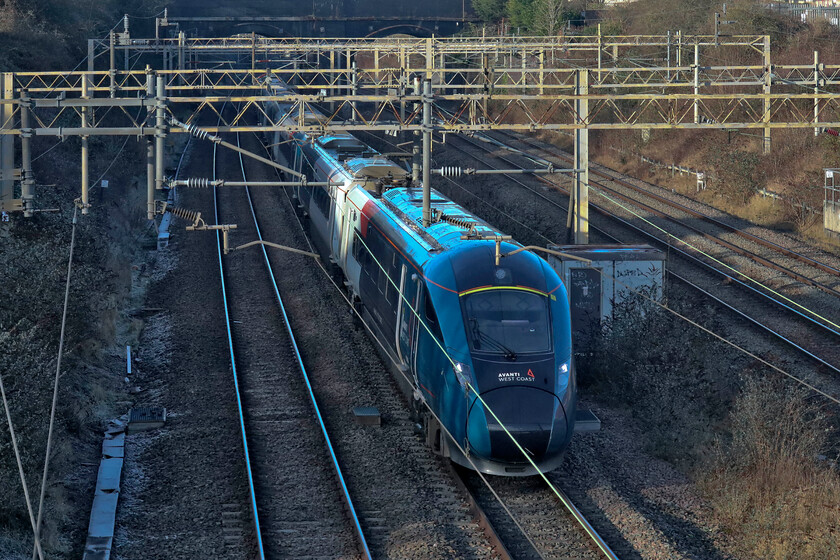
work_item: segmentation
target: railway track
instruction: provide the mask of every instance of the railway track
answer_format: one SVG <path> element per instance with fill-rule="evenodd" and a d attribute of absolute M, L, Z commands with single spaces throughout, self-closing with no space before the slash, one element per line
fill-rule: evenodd
<path fill-rule="evenodd" d="M 625 180 L 619 174 L 605 168 L 590 168 L 590 183 L 619 200 L 637 206 L 648 214 L 662 218 L 675 225 L 763 266 L 778 272 L 798 282 L 818 289 L 833 296 L 840 296 L 840 269 L 761 237 L 743 230 L 656 192 L 656 186 L 643 187 Z M 505 133 L 499 133 L 509 142 L 518 144 L 566 163 L 570 163 L 574 160 L 568 154 L 542 146 L 526 138 Z M 739 238 L 741 245 L 728 241 L 723 237 L 727 234 Z M 705 227 L 694 226 L 688 221 L 693 218 Z M 652 203 L 664 206 L 666 211 L 653 207 Z M 602 181 L 592 180 L 591 175 L 601 177 Z M 760 255 L 760 249 L 766 249 L 765 253 Z"/>
<path fill-rule="evenodd" d="M 708 262 L 688 247 L 682 246 L 671 237 L 662 238 L 628 219 L 620 217 L 611 209 L 607 209 L 601 204 L 591 204 L 592 210 L 620 224 L 622 228 L 631 230 L 636 242 L 644 241 L 661 247 L 687 264 L 691 264 L 693 269 L 680 272 L 669 270 L 672 277 L 711 298 L 717 303 L 733 310 L 751 323 L 807 356 L 821 368 L 840 375 L 840 336 L 833 326 L 822 319 L 793 306 L 790 302 L 771 292 L 758 288 L 731 270 L 719 268 Z M 568 209 L 532 183 L 547 185 L 552 189 L 567 191 L 559 184 L 536 176 L 531 184 L 513 175 L 507 178 L 564 213 Z M 492 150 L 475 141 L 459 137 L 455 144 L 450 142 L 451 147 L 485 165 Z M 603 228 L 592 228 L 596 233 L 603 236 L 607 242 L 629 242 L 626 233 L 620 236 L 608 232 Z M 524 167 L 508 157 L 493 155 L 494 158 L 519 168 Z M 744 288 L 735 299 L 729 288 L 732 284 Z M 705 274 L 693 282 L 688 280 L 688 276 L 696 276 L 698 266 Z M 471 146 L 471 150 L 457 145 L 459 141 Z M 772 304 L 772 309 L 767 306 L 768 302 Z M 823 306 L 820 313 L 827 311 Z M 480 151 L 485 157 L 476 154 Z"/>
<path fill-rule="evenodd" d="M 476 507 L 478 515 L 490 526 L 505 559 L 525 560 L 572 559 L 618 559 L 616 553 L 604 543 L 603 539 L 565 493 L 555 486 L 563 501 L 584 521 L 583 526 L 562 507 L 556 495 L 540 477 L 516 478 L 506 478 L 492 477 L 490 486 L 476 473 L 460 467 L 453 466 L 454 475 L 461 481 Z M 511 518 L 509 511 L 514 512 L 515 520 Z"/>
<path fill-rule="evenodd" d="M 407 444 L 414 450 L 438 464 L 443 462 L 446 467 L 442 472 L 451 475 L 457 484 L 454 489 L 450 483 L 440 478 L 437 469 L 426 474 L 427 491 L 444 492 L 445 502 L 470 496 L 475 526 L 482 528 L 488 541 L 487 549 L 494 557 L 509 558 L 558 558 L 567 559 L 616 558 L 608 546 L 565 494 L 560 493 L 567 508 L 574 511 L 579 520 L 574 519 L 543 480 L 538 478 L 527 481 L 491 478 L 492 485 L 503 484 L 506 490 L 503 500 L 513 506 L 515 521 L 494 496 L 493 492 L 476 473 L 455 467 L 445 460 L 434 459 L 427 447 L 416 438 Z M 391 374 L 383 365 L 373 371 L 371 377 L 381 384 L 391 386 Z M 336 292 L 343 295 L 341 288 L 327 269 L 322 267 L 323 277 L 333 284 Z M 393 403 L 403 409 L 404 418 L 408 420 L 406 402 Z M 285 193 L 286 202 L 292 207 L 296 203 Z M 368 494 L 358 496 L 358 502 L 363 503 Z M 305 230 L 304 224 L 299 221 L 301 232 Z M 460 495 L 452 489 L 468 493 Z M 372 550 L 379 547 L 372 543 Z M 353 307 L 346 301 L 351 312 Z M 466 521 L 460 516 L 460 523 Z M 518 522 L 524 532 L 517 527 Z M 449 513 L 444 509 L 441 514 Z"/>
<path fill-rule="evenodd" d="M 240 413 L 240 421 L 245 450 L 245 463 L 250 485 L 250 504 L 254 545 L 258 558 L 347 558 L 370 557 L 367 544 L 311 387 L 283 301 L 276 286 L 275 273 L 264 251 L 263 259 L 223 257 L 219 240 L 219 261 L 231 358 Z M 215 189 L 216 223 L 238 223 L 240 235 L 261 238 L 249 191 Z M 214 150 L 214 173 L 220 167 L 245 171 L 241 161 L 232 161 L 236 156 L 226 152 L 219 158 Z M 223 528 L 235 540 L 242 528 L 238 526 L 239 512 L 234 510 L 222 514 L 227 523 Z"/>
<path fill-rule="evenodd" d="M 720 270 L 686 247 L 682 247 L 668 235 L 663 239 L 641 227 L 632 217 L 624 218 L 600 204 L 590 201 L 591 211 L 608 219 L 601 225 L 590 224 L 591 231 L 604 243 L 649 243 L 668 251 L 670 265 L 666 270 L 668 276 L 709 300 L 723 311 L 733 313 L 750 326 L 790 348 L 789 364 L 797 363 L 804 356 L 809 364 L 817 366 L 798 370 L 799 378 L 836 401 L 840 393 L 840 339 L 834 328 L 747 282 L 732 270 Z M 504 175 L 506 180 L 527 192 L 531 200 L 517 198 L 516 208 L 501 209 L 458 181 L 446 177 L 447 182 L 478 200 L 480 204 L 499 214 L 500 218 L 511 223 L 511 232 L 518 238 L 529 238 L 538 243 L 562 243 L 568 199 L 555 196 L 560 193 L 568 195 L 568 190 L 562 185 L 539 176 Z M 479 166 L 492 169 L 533 167 L 533 161 L 524 166 L 507 155 L 500 155 L 486 143 L 451 135 L 446 145 L 459 153 L 456 164 L 466 166 L 463 155 L 475 161 Z M 528 221 L 536 212 L 535 207 L 554 208 L 563 218 L 544 231 L 537 231 Z M 755 350 L 760 353 L 777 351 L 772 344 Z M 391 144 L 388 140 L 374 135 L 368 135 L 380 143 Z M 436 156 L 440 160 L 446 160 L 446 153 Z M 821 373 L 830 373 L 833 377 L 826 378 Z M 742 289 L 733 293 L 733 285 Z M 502 165 L 493 164 L 492 160 L 501 161 Z"/>

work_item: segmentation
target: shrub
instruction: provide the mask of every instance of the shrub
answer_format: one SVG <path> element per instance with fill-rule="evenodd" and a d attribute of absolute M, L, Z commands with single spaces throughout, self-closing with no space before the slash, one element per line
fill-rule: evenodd
<path fill-rule="evenodd" d="M 840 507 L 840 474 L 824 457 L 831 433 L 827 416 L 805 391 L 778 380 L 763 380 L 752 377 L 744 380 L 743 389 L 730 416 L 731 438 L 727 443 L 719 443 L 706 470 L 699 478 L 719 520 L 725 529 L 736 537 L 735 541 L 745 554 L 768 559 L 820 559 L 836 557 L 840 524 L 837 512 Z"/>

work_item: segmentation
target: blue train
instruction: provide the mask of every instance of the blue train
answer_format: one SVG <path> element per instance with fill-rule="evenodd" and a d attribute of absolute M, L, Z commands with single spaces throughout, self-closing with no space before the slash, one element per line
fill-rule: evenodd
<path fill-rule="evenodd" d="M 482 237 L 501 233 L 433 189 L 431 202 L 435 220 L 428 228 L 421 227 L 422 194 L 403 168 L 349 134 L 313 135 L 305 133 L 275 132 L 269 140 L 275 159 L 306 174 L 309 180 L 336 182 L 338 187 L 297 187 L 294 194 L 310 221 L 310 236 L 320 252 L 341 270 L 349 290 L 359 303 L 365 319 L 389 355 L 398 375 L 411 379 L 413 398 L 420 411 L 423 400 L 434 414 L 424 413 L 426 439 L 433 450 L 457 463 L 492 475 L 529 476 L 537 471 L 511 439 L 511 434 L 542 473 L 558 467 L 573 433 L 576 408 L 576 386 L 571 337 L 570 312 L 566 290 L 556 272 L 542 259 L 527 250 L 505 258 L 496 266 L 496 241 L 463 238 L 467 230 Z M 299 122 L 301 115 L 279 100 L 264 108 L 273 121 Z M 281 81 L 269 78 L 265 86 L 273 96 L 289 91 Z M 504 241 L 500 248 L 504 254 L 522 246 Z M 305 122 L 322 120 L 321 115 L 305 112 Z"/>

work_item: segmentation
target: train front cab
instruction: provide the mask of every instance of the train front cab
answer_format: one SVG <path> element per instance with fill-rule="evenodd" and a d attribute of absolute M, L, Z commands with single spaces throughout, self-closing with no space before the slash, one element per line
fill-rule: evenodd
<path fill-rule="evenodd" d="M 470 458 L 442 436 L 441 447 L 456 463 L 488 473 L 509 476 L 536 475 L 536 469 L 524 457 L 525 452 L 543 473 L 559 466 L 573 433 L 576 402 L 576 391 L 571 341 L 569 308 L 564 286 L 555 272 L 540 258 L 526 251 L 504 259 L 495 267 L 495 243 L 475 241 L 448 252 L 448 258 L 434 259 L 425 271 L 427 293 L 430 299 L 421 309 L 443 328 L 440 341 L 421 342 L 417 365 L 420 372 L 441 372 L 435 379 L 420 379 L 421 387 L 433 387 L 440 417 Z M 467 381 L 476 388 L 481 398 L 467 388 Z M 503 245 L 503 253 L 518 248 L 512 245 Z"/>

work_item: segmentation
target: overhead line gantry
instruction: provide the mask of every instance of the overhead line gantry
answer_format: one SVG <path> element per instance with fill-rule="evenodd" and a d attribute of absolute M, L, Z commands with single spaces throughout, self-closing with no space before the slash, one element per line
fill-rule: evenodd
<path fill-rule="evenodd" d="M 228 112 L 218 125 L 205 127 L 206 133 L 284 131 L 332 132 L 357 130 L 417 133 L 428 138 L 434 132 L 570 130 L 575 134 L 575 174 L 574 229 L 576 243 L 588 242 L 588 131 L 614 129 L 761 129 L 768 151 L 773 128 L 840 128 L 840 65 L 822 65 L 816 52 L 812 64 L 770 65 L 770 37 L 660 36 L 588 37 L 469 37 L 442 39 L 278 39 L 253 36 L 221 38 L 132 39 L 126 31 L 121 41 L 109 41 L 109 67 L 104 70 L 6 73 L 2 75 L 0 107 L 0 210 L 35 212 L 31 162 L 31 138 L 107 135 L 146 137 L 149 141 L 149 218 L 154 218 L 154 192 L 165 187 L 163 148 L 165 135 L 185 133 L 185 128 L 169 126 L 174 118 L 193 126 L 209 113 L 219 116 L 227 102 Z M 115 65 L 117 46 L 151 61 L 169 51 L 167 69 L 118 70 Z M 717 48 L 739 48 L 756 60 L 752 63 L 728 66 L 703 64 L 705 51 Z M 264 87 L 268 75 L 284 80 L 296 89 L 293 95 L 273 96 Z M 643 64 L 632 59 L 633 49 L 667 49 L 664 59 Z M 272 119 L 263 108 L 264 103 L 280 100 L 291 105 L 286 115 Z M 211 67 L 202 60 L 220 55 L 237 57 L 232 68 Z M 23 156 L 19 167 L 14 165 L 14 142 L 19 137 Z M 82 180 L 82 206 L 87 211 L 90 185 Z M 567 53 L 589 53 L 571 64 Z M 103 109 L 110 109 L 107 123 L 96 118 Z M 86 179 L 87 151 L 82 150 L 82 170 Z M 427 82 L 423 88 L 414 86 L 415 77 Z M 311 107 L 320 116 L 303 118 Z"/>

